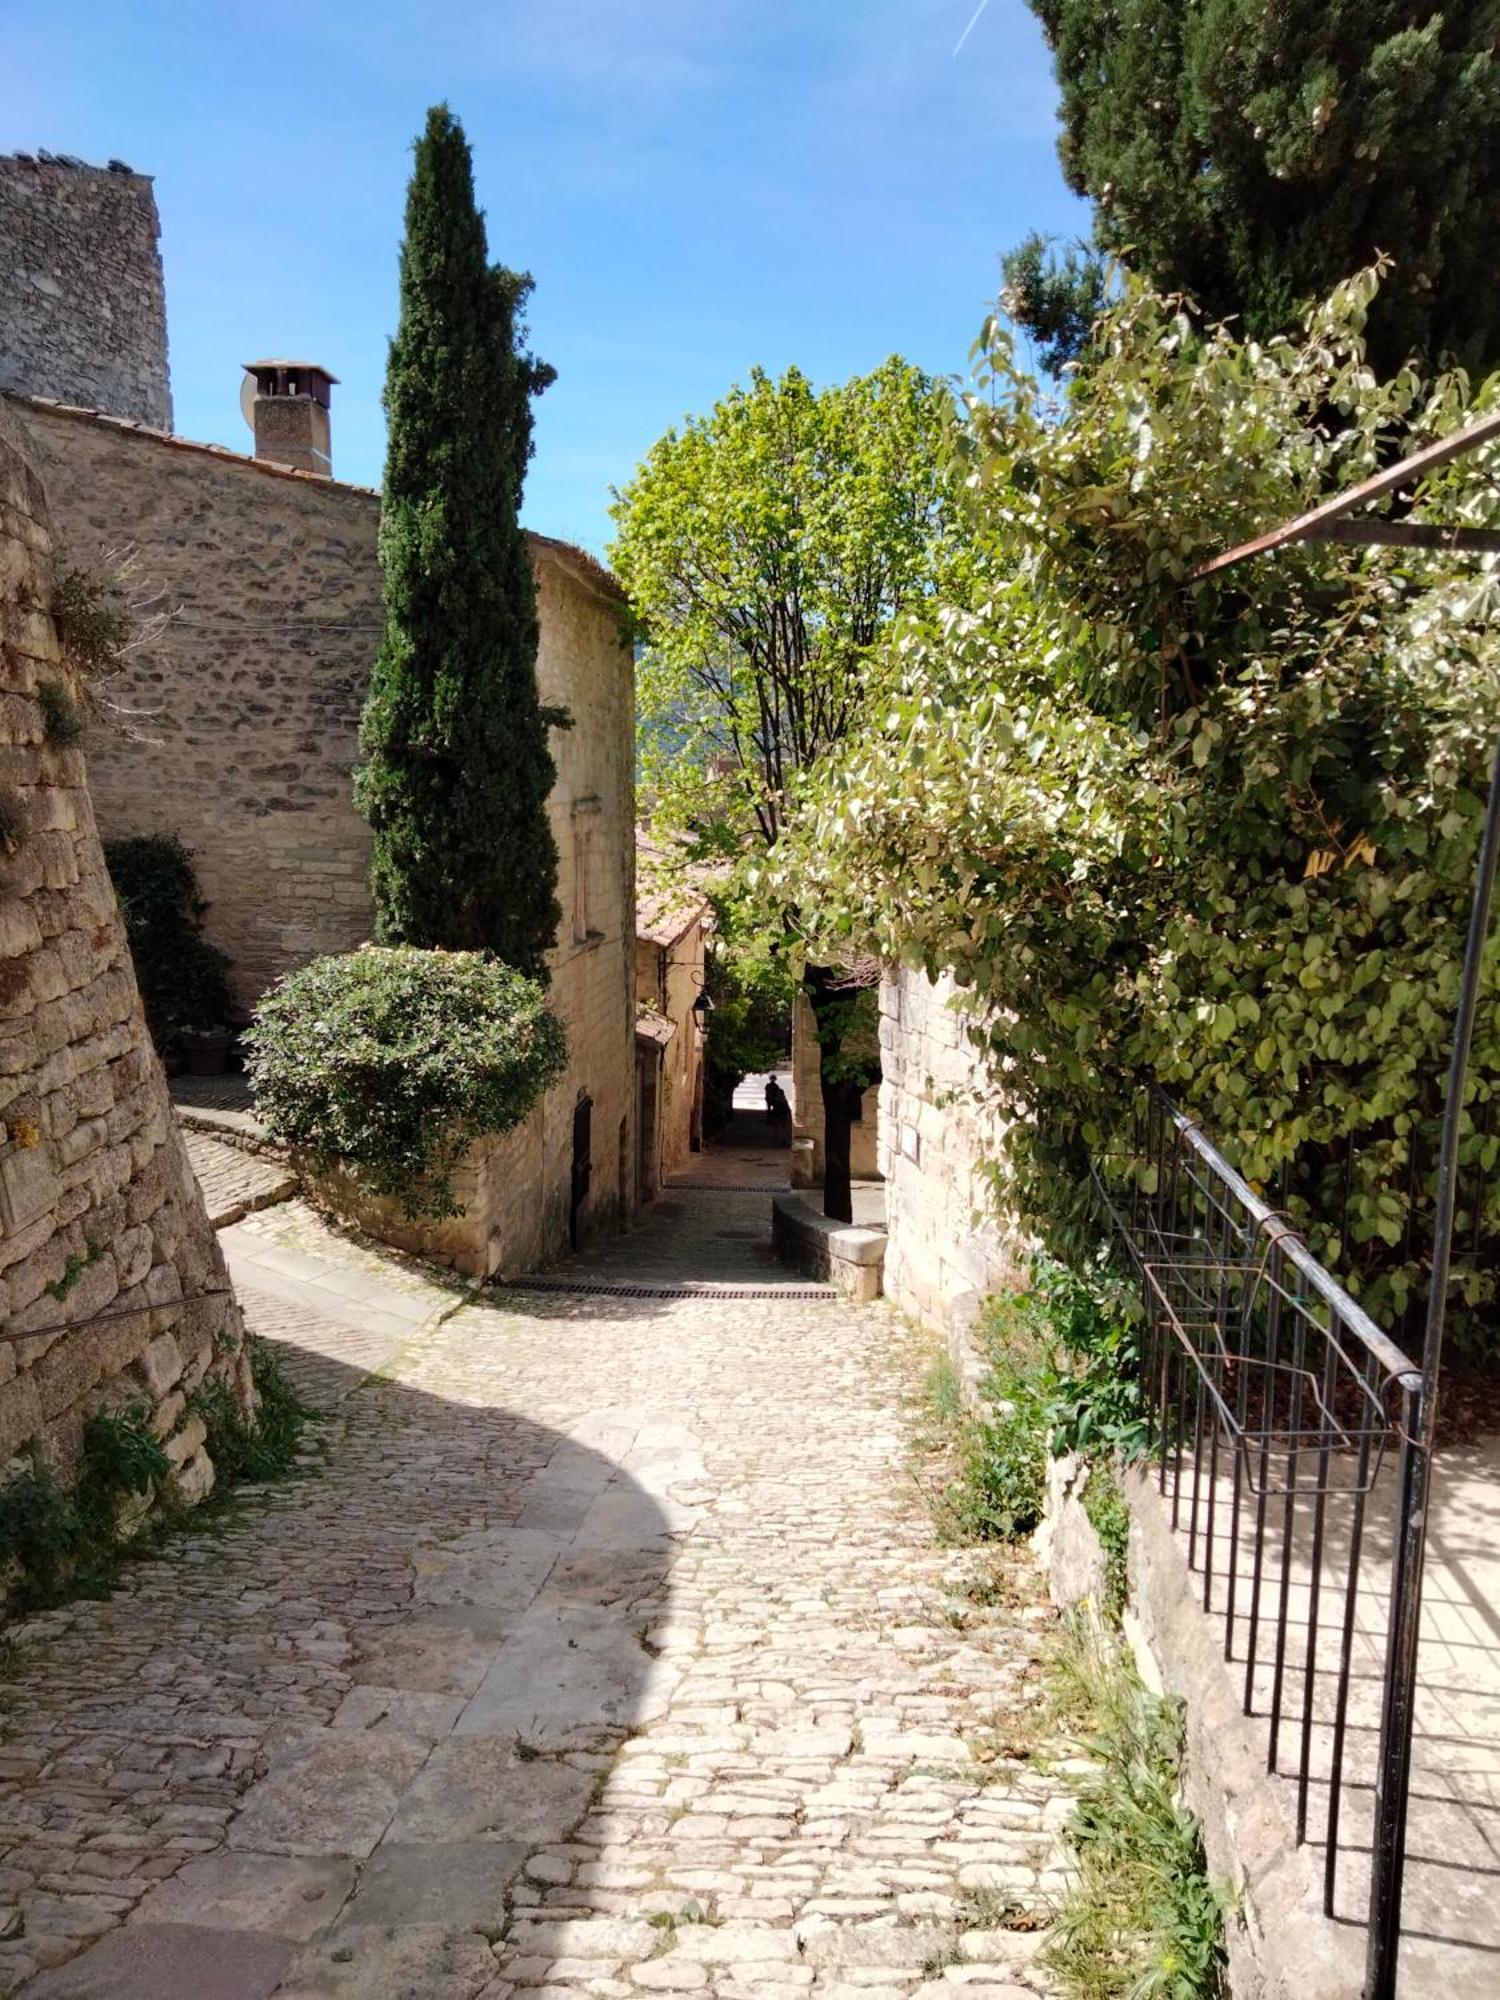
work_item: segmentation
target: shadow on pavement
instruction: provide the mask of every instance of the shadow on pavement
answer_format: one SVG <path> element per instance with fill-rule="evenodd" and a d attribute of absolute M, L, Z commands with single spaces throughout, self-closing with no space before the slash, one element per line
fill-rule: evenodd
<path fill-rule="evenodd" d="M 603 1408 L 555 1430 L 505 1407 L 505 1340 L 484 1338 L 485 1313 L 431 1330 L 405 1372 L 445 1393 L 340 1361 L 360 1332 L 248 1292 L 248 1318 L 276 1340 L 302 1393 L 320 1414 L 327 1455 L 313 1476 L 253 1492 L 201 1533 L 183 1532 L 163 1555 L 130 1565 L 119 1594 L 33 1620 L 7 1690 L 7 1777 L 0 1789 L 8 1885 L 25 1934 L 0 1946 L 0 1983 L 37 2000 L 262 2000 L 271 1994 L 371 2000 L 412 1990 L 461 1999 L 491 1982 L 510 1889 L 533 1851 L 566 1841 L 588 1808 L 602 1764 L 635 1725 L 662 1710 L 676 1678 L 648 1642 L 667 1610 L 673 1542 L 692 1516 L 669 1492 L 702 1476 L 693 1441 L 674 1426 Z"/>

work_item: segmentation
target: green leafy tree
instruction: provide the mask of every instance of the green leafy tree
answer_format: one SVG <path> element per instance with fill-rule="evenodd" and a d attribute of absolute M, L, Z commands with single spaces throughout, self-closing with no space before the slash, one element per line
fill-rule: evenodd
<path fill-rule="evenodd" d="M 1481 368 L 1500 360 L 1500 49 L 1492 0 L 1286 0 L 1272 7 L 1259 0 L 1030 0 L 1054 51 L 1062 94 L 1060 155 L 1071 187 L 1095 202 L 1097 241 L 1167 291 L 1185 290 L 1211 320 L 1235 315 L 1255 338 L 1295 327 L 1302 307 L 1384 252 L 1395 263 L 1369 325 L 1370 355 L 1380 373 L 1391 373 L 1411 356 Z"/>
<path fill-rule="evenodd" d="M 515 968 L 543 980 L 560 916 L 556 895 L 557 855 L 545 808 L 555 777 L 546 728 L 566 718 L 539 705 L 535 668 L 539 634 L 533 571 L 518 512 L 532 446 L 532 400 L 554 377 L 525 350 L 522 315 L 532 280 L 489 263 L 483 215 L 475 205 L 470 147 L 447 106 L 438 106 L 416 146 L 400 266 L 400 321 L 390 352 L 385 395 L 389 435 L 379 539 L 386 626 L 365 709 L 356 797 L 375 834 L 371 881 L 382 942 L 492 951 Z"/>
<path fill-rule="evenodd" d="M 1109 312 L 1062 421 L 1049 421 L 995 324 L 965 418 L 976 484 L 976 571 L 969 594 L 910 620 L 863 729 L 820 766 L 772 860 L 780 892 L 817 924 L 810 950 L 868 949 L 955 976 L 1007 1136 L 1001 1192 L 1066 1255 L 1093 1245 L 1099 1222 L 1088 1167 L 1130 1157 L 1141 1081 L 1159 1080 L 1304 1229 L 1314 1247 L 1389 1325 L 1422 1300 L 1446 1070 L 1491 749 L 1500 726 L 1500 586 L 1490 569 L 1445 553 L 1298 545 L 1210 579 L 1195 576 L 1203 561 L 1370 473 L 1391 450 L 1444 435 L 1500 402 L 1500 376 L 1472 396 L 1463 376 L 1373 382 L 1359 334 L 1378 282 L 1366 272 L 1315 311 L 1302 337 L 1245 346 L 1223 329 L 1198 337 L 1173 303 L 1136 289 Z M 1496 1343 L 1500 1263 L 1500 1018 L 1487 1008 L 1475 1045 L 1458 1238 L 1474 1250 L 1456 1283 L 1456 1331 L 1473 1345 Z M 1495 443 L 1425 480 L 1405 501 L 1412 519 L 1500 525 Z"/>
<path fill-rule="evenodd" d="M 867 659 L 896 614 L 929 593 L 956 556 L 956 479 L 950 455 L 951 399 L 930 378 L 894 357 L 870 375 L 819 392 L 796 368 L 776 382 L 758 370 L 709 413 L 662 437 L 613 506 L 618 536 L 610 553 L 648 644 L 640 676 L 643 786 L 658 824 L 690 832 L 697 850 L 751 865 L 777 842 L 785 813 L 806 772 L 855 726 L 865 701 Z M 825 1204 L 848 1220 L 849 1092 L 825 1068 Z M 805 983 L 815 1010 L 834 1003 L 832 984 L 813 967 Z"/>

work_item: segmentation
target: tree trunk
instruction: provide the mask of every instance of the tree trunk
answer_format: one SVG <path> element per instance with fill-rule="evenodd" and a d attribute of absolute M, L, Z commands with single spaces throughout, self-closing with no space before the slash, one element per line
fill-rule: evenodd
<path fill-rule="evenodd" d="M 853 1221 L 850 1164 L 851 1131 L 854 1113 L 863 1094 L 859 1088 L 846 1082 L 831 1082 L 823 1076 L 821 1086 L 824 1115 L 824 1213 L 831 1220 L 848 1223 Z"/>
<path fill-rule="evenodd" d="M 838 968 L 807 966 L 804 973 L 804 990 L 813 1012 L 819 1043 L 820 1088 L 824 1113 L 824 1212 L 832 1221 L 853 1222 L 850 1161 L 851 1129 L 866 1089 L 880 1078 L 878 1042 L 857 1020 L 859 990 L 851 986 L 847 971 Z"/>

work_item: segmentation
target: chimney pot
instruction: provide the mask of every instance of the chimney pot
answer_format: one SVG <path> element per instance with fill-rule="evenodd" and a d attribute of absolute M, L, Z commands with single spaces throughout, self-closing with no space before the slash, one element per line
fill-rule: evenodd
<path fill-rule="evenodd" d="M 255 390 L 251 414 L 256 457 L 321 475 L 332 476 L 329 401 L 337 379 L 318 364 L 282 358 L 273 358 L 245 364 L 246 372 L 254 378 Z"/>

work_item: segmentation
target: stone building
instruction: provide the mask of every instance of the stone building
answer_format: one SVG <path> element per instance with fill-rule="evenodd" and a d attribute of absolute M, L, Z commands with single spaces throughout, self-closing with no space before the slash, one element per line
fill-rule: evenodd
<path fill-rule="evenodd" d="M 638 1176 L 640 1200 L 651 1200 L 665 1180 L 680 1170 L 702 1141 L 704 1030 L 701 1000 L 704 991 L 711 905 L 705 894 L 654 878 L 653 862 L 660 861 L 643 835 L 637 838 L 638 872 L 635 932 Z"/>
<path fill-rule="evenodd" d="M 94 570 L 129 563 L 128 592 L 144 635 L 101 690 L 107 714 L 91 729 L 90 762 L 95 807 L 104 837 L 176 832 L 191 851 L 208 908 L 207 935 L 229 955 L 234 996 L 246 1012 L 274 979 L 317 955 L 351 949 L 370 937 L 369 832 L 351 803 L 358 723 L 381 622 L 377 492 L 331 478 L 331 374 L 310 363 L 274 359 L 248 364 L 255 456 L 178 438 L 118 408 L 83 406 L 88 368 L 59 365 L 0 399 L 22 425 L 69 561 Z M 542 702 L 566 708 L 574 726 L 551 733 L 558 778 L 550 802 L 564 920 L 552 958 L 552 1003 L 569 1032 L 569 1068 L 521 1134 L 508 1135 L 504 1189 L 473 1205 L 467 1233 L 428 1246 L 481 1274 L 527 1267 L 629 1213 L 635 1202 L 633 656 L 624 636 L 621 593 L 608 571 L 579 548 L 531 535 L 541 629 L 537 674 Z M 0 350 L 28 359 L 49 344 L 30 293 L 0 294 Z M 57 195 L 59 256 L 83 258 L 89 209 L 64 186 Z"/>
<path fill-rule="evenodd" d="M 174 1472 L 180 1498 L 197 1499 L 213 1484 L 204 1423 L 190 1397 L 212 1378 L 229 1384 L 247 1408 L 253 1394 L 227 1274 L 171 1112 L 165 1081 L 146 1029 L 119 911 L 107 876 L 86 785 L 83 751 L 60 743 L 38 692 L 50 685 L 71 701 L 78 694 L 50 618 L 50 548 L 42 487 L 22 456 L 14 424 L 0 411 L 0 1478 L 28 1450 L 67 1481 L 77 1469 L 86 1419 L 94 1410 L 146 1405 Z"/>

